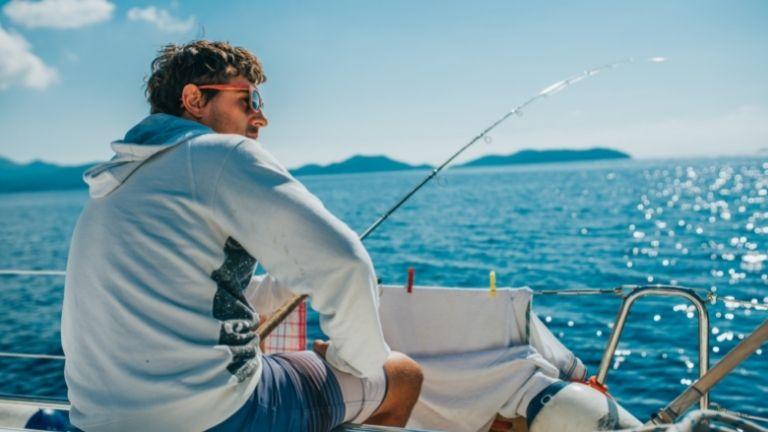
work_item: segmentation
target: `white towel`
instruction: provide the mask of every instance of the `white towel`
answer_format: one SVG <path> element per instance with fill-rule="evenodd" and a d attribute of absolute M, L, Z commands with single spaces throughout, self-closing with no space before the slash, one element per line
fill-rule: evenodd
<path fill-rule="evenodd" d="M 384 286 L 382 290 L 380 312 L 385 338 L 392 349 L 406 353 L 421 364 L 425 379 L 421 394 L 407 427 L 461 431 L 486 431 L 498 412 L 507 418 L 523 415 L 531 398 L 557 379 L 584 379 L 586 370 L 581 362 L 557 340 L 541 321 L 530 311 L 532 292 L 529 288 L 499 289 L 493 297 L 488 290 L 415 287 L 410 294 L 403 287 Z"/>

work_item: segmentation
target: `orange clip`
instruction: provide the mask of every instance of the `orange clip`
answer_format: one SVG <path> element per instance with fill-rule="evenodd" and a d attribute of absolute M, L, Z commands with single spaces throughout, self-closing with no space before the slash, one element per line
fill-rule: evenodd
<path fill-rule="evenodd" d="M 608 387 L 605 385 L 598 382 L 596 376 L 591 376 L 586 382 L 578 381 L 606 395 L 607 396 L 611 396 L 608 392 Z"/>

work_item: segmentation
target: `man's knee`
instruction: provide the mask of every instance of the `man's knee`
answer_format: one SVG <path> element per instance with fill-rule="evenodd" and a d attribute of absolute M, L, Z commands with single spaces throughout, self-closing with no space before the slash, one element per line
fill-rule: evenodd
<path fill-rule="evenodd" d="M 421 367 L 413 360 L 400 352 L 392 352 L 384 364 L 384 369 L 387 380 L 387 390 L 386 395 L 382 403 L 376 411 L 366 422 L 372 424 L 401 427 L 405 425 L 418 399 L 423 379 Z"/>
<path fill-rule="evenodd" d="M 387 398 L 389 399 L 390 395 L 402 403 L 406 403 L 412 407 L 418 398 L 423 380 L 423 375 L 422 370 L 418 363 L 406 355 L 398 352 L 392 352 L 384 365 L 384 369 L 387 376 L 388 393 Z"/>

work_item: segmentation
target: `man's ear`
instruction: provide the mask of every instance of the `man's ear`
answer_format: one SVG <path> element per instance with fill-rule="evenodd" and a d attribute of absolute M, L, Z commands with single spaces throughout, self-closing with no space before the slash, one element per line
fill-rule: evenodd
<path fill-rule="evenodd" d="M 203 117 L 205 106 L 207 102 L 199 88 L 193 84 L 186 84 L 183 88 L 181 98 L 182 106 L 190 116 L 196 119 Z"/>

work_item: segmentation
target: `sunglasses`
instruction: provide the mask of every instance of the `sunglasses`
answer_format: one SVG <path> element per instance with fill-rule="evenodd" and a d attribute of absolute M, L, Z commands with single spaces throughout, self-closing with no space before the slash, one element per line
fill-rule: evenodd
<path fill-rule="evenodd" d="M 255 86 L 248 84 L 207 84 L 205 85 L 198 85 L 198 89 L 205 89 L 223 91 L 248 91 L 250 95 L 250 105 L 256 112 L 262 109 L 264 105 L 263 99 Z"/>

